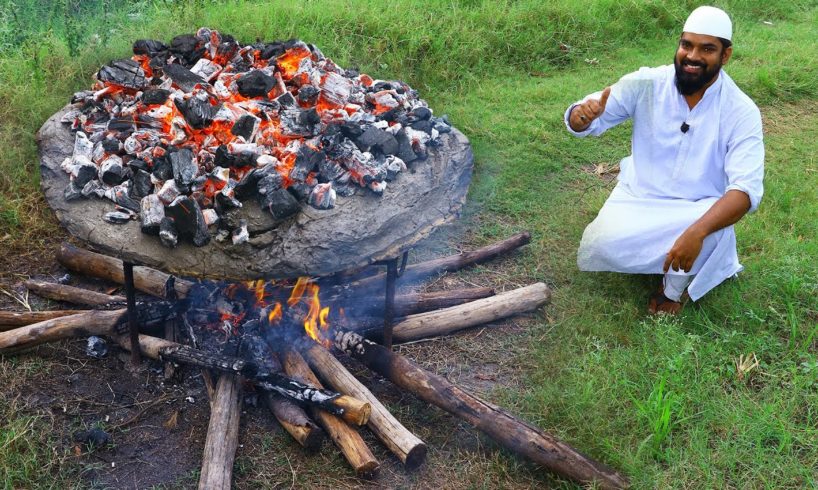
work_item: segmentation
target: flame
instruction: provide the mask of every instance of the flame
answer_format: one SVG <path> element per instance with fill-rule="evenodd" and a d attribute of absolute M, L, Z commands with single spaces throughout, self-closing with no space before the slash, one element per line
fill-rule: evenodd
<path fill-rule="evenodd" d="M 268 320 L 269 324 L 273 324 L 277 323 L 281 320 L 283 316 L 283 312 L 281 303 L 277 302 L 270 311 L 268 315 Z"/>
<path fill-rule="evenodd" d="M 301 61 L 311 55 L 310 51 L 306 47 L 300 46 L 288 50 L 277 58 L 276 63 L 281 71 L 283 79 L 288 80 L 295 75 L 299 68 Z"/>

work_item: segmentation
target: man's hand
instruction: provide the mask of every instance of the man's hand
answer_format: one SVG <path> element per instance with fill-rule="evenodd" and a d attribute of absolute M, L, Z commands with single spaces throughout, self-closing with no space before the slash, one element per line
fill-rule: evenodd
<path fill-rule="evenodd" d="M 668 253 L 663 268 L 666 274 L 670 268 L 678 272 L 680 268 L 685 272 L 689 272 L 692 268 L 695 261 L 701 251 L 705 235 L 696 231 L 695 227 L 690 227 L 678 238 Z"/>
<path fill-rule="evenodd" d="M 581 132 L 588 128 L 592 121 L 602 115 L 604 111 L 611 91 L 611 87 L 606 87 L 603 91 L 599 100 L 594 99 L 590 99 L 574 107 L 570 114 L 569 123 L 572 129 L 577 132 Z"/>

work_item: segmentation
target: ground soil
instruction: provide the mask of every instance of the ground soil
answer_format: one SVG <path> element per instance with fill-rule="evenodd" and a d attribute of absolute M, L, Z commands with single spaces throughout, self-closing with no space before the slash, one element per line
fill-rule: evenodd
<path fill-rule="evenodd" d="M 105 359 L 92 359 L 85 354 L 86 339 L 76 339 L 38 348 L 25 355 L 42 359 L 48 368 L 36 371 L 22 384 L 0 387 L 0 395 L 17 400 L 23 412 L 50 420 L 55 434 L 52 451 L 68 455 L 67 464 L 76 465 L 82 477 L 81 486 L 100 488 L 195 488 L 209 417 L 207 396 L 199 370 L 181 369 L 173 379 L 165 380 L 161 363 L 147 360 L 137 369 L 130 368 L 128 353 L 112 345 Z M 459 420 L 403 392 L 352 360 L 344 362 L 396 416 L 430 446 L 427 463 L 418 471 L 410 473 L 366 430 L 362 431 L 382 466 L 374 480 L 358 480 L 328 441 L 317 454 L 307 454 L 285 434 L 248 386 L 246 390 L 235 470 L 236 488 L 276 487 L 351 488 L 363 486 L 381 488 L 463 488 L 486 485 L 522 488 L 542 484 L 543 472 L 520 461 L 513 475 L 492 476 L 502 481 L 484 482 L 482 475 L 500 459 L 509 458 L 490 441 Z M 532 318 L 520 317 L 501 324 L 480 328 L 455 336 L 396 347 L 401 353 L 483 397 L 498 401 L 498 395 L 519 391 L 523 367 L 515 362 Z M 18 262 L 0 278 L 0 287 L 9 294 L 0 295 L 0 308 L 21 310 L 26 297 L 20 282 L 29 276 L 53 281 L 67 274 L 53 259 Z M 423 286 L 427 291 L 462 287 L 489 286 L 504 289 L 490 269 L 475 273 L 438 278 Z M 417 252 L 419 259 L 440 255 L 452 235 L 452 230 L 438 234 Z M 70 284 L 110 293 L 119 292 L 116 285 L 71 274 Z M 83 441 L 79 433 L 98 427 L 111 436 L 110 444 L 93 448 Z M 74 308 L 31 296 L 26 299 L 33 309 Z M 53 258 L 56 241 L 39 253 Z M 489 267 L 503 268 L 503 260 Z"/>

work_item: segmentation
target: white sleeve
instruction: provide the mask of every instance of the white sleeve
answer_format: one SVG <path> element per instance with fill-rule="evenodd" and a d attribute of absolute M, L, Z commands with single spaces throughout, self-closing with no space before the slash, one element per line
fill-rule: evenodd
<path fill-rule="evenodd" d="M 588 135 L 599 136 L 608 129 L 617 125 L 632 117 L 643 87 L 645 86 L 645 82 L 652 83 L 649 77 L 644 76 L 648 73 L 648 69 L 644 68 L 636 72 L 624 76 L 611 87 L 611 91 L 603 114 L 592 122 L 584 131 L 579 132 L 575 131 L 570 127 L 569 120 L 570 114 L 574 107 L 590 99 L 600 99 L 602 91 L 595 92 L 568 107 L 564 115 L 564 122 L 568 131 L 575 136 L 584 137 Z"/>
<path fill-rule="evenodd" d="M 757 208 L 763 195 L 764 157 L 764 149 L 761 117 L 758 108 L 753 109 L 737 119 L 735 128 L 728 142 L 727 153 L 725 159 L 725 171 L 727 178 L 727 185 L 726 190 L 739 190 L 747 194 L 751 203 L 749 212 L 754 212 Z"/>

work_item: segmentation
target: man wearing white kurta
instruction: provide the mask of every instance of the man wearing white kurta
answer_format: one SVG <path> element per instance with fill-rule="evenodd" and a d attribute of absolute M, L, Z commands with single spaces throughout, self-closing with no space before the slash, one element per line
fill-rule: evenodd
<path fill-rule="evenodd" d="M 578 265 L 581 270 L 653 274 L 665 273 L 660 289 L 650 298 L 649 312 L 679 313 L 684 290 L 695 301 L 726 279 L 742 271 L 737 255 L 733 223 L 758 207 L 762 194 L 764 149 L 760 111 L 721 68 L 732 55 L 732 25 L 726 13 L 713 7 L 700 7 L 692 13 L 685 24 L 673 65 L 642 69 L 621 78 L 617 83 L 574 104 L 565 112 L 565 122 L 569 131 L 577 136 L 598 135 L 628 119 L 633 119 L 632 154 L 620 162 L 619 182 L 593 222 L 585 229 L 578 252 Z"/>

